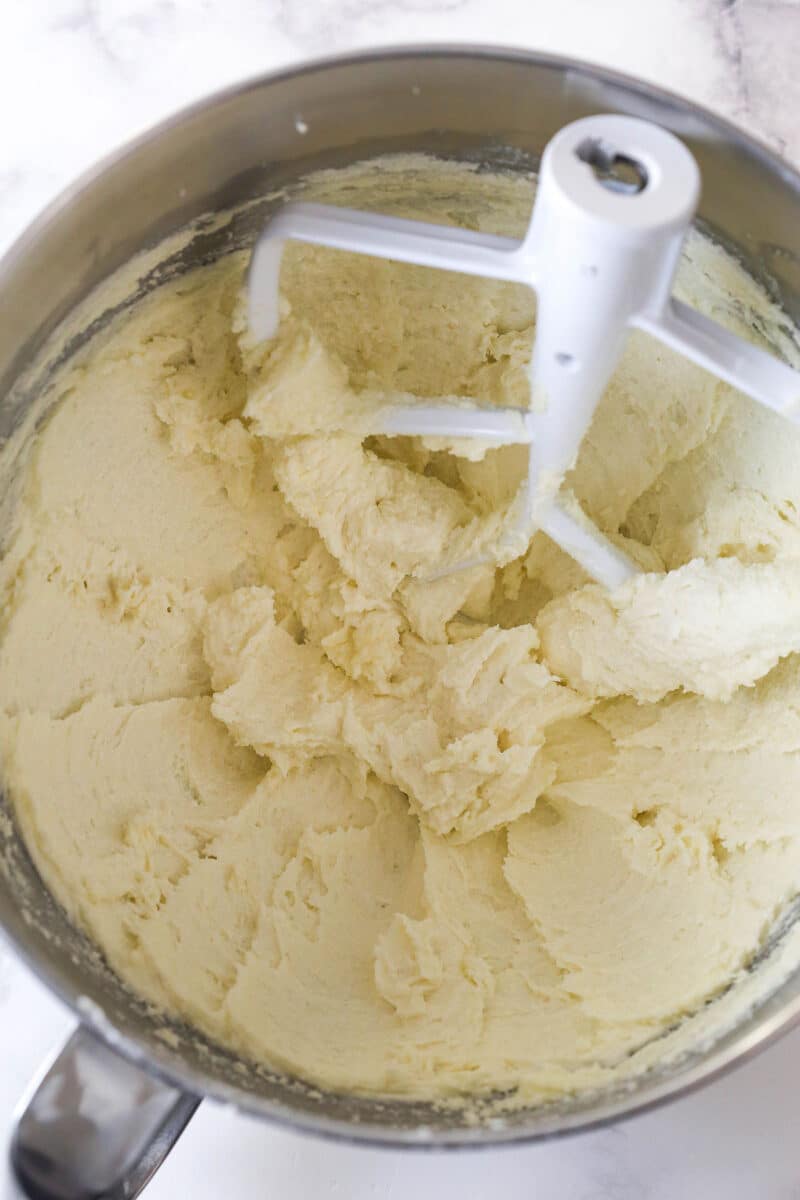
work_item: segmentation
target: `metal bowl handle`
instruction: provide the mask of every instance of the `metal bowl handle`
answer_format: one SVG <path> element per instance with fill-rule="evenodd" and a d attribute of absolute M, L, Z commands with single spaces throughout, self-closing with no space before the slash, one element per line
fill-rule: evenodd
<path fill-rule="evenodd" d="M 85 1028 L 77 1028 L 33 1091 L 18 1119 L 10 1147 L 11 1163 L 22 1190 L 33 1200 L 134 1200 L 165 1159 L 200 1103 L 199 1098 L 180 1091 L 150 1075 L 106 1046 Z"/>

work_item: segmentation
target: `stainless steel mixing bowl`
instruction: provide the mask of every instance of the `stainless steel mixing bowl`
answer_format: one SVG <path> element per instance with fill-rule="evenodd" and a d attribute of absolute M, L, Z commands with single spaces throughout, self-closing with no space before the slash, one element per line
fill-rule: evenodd
<path fill-rule="evenodd" d="M 686 101 L 604 70 L 567 60 L 509 50 L 438 47 L 401 49 L 311 64 L 231 88 L 171 119 L 109 159 L 60 197 L 15 245 L 0 266 L 0 438 L 14 430 L 55 364 L 42 350 L 51 334 L 93 289 L 135 254 L 205 214 L 219 214 L 253 200 L 229 219 L 198 221 L 189 244 L 164 254 L 141 283 L 140 291 L 253 240 L 271 202 L 258 199 L 322 166 L 337 166 L 375 155 L 412 149 L 514 169 L 531 169 L 549 138 L 565 123 L 596 112 L 623 112 L 658 122 L 684 138 L 699 162 L 703 178 L 702 221 L 783 304 L 794 321 L 800 320 L 800 177 L 776 156 L 737 129 Z M 800 973 L 789 978 L 717 1040 L 614 1090 L 492 1117 L 476 1124 L 461 1110 L 317 1091 L 297 1080 L 253 1068 L 174 1022 L 169 1028 L 124 988 L 51 898 L 32 865 L 7 809 L 0 808 L 0 921 L 10 942 L 40 978 L 75 1011 L 83 1023 L 32 1097 L 11 1145 L 16 1170 L 32 1196 L 134 1196 L 161 1160 L 205 1094 L 262 1117 L 323 1135 L 398 1146 L 486 1146 L 539 1139 L 582 1129 L 632 1114 L 706 1081 L 793 1025 L 800 1013 Z M 119 301 L 88 329 L 78 328 L 67 352 L 78 346 L 119 307 Z M 759 970 L 778 949 L 787 918 L 752 969 Z"/>

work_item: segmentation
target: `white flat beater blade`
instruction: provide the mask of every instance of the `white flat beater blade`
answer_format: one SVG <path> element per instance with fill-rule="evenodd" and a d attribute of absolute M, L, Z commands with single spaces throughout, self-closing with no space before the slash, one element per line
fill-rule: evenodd
<path fill-rule="evenodd" d="M 670 296 L 684 237 L 699 202 L 700 176 L 693 156 L 675 136 L 655 125 L 627 116 L 600 115 L 573 122 L 556 134 L 544 150 L 530 227 L 521 241 L 420 222 L 314 204 L 295 203 L 285 206 L 265 228 L 254 250 L 249 275 L 249 321 L 257 339 L 273 338 L 278 331 L 280 263 L 285 240 L 292 239 L 398 261 L 524 283 L 537 291 L 537 323 L 530 368 L 530 409 L 466 408 L 436 404 L 394 407 L 373 433 L 478 438 L 497 445 L 519 442 L 529 444 L 529 477 L 516 506 L 516 523 L 507 531 L 495 558 L 506 560 L 524 552 L 532 533 L 541 529 L 598 581 L 614 588 L 640 570 L 627 554 L 559 497 L 561 482 L 573 465 L 595 409 L 619 359 L 629 329 L 637 326 L 786 418 L 800 423 L 800 373 Z M 492 558 L 485 553 L 468 561 L 443 565 L 436 577 Z"/>

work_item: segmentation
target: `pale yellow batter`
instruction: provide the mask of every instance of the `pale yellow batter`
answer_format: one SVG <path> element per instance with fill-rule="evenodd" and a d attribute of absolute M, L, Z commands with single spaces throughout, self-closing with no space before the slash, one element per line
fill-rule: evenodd
<path fill-rule="evenodd" d="M 800 881 L 800 435 L 666 349 L 635 333 L 568 483 L 589 515 L 650 571 L 610 595 L 539 534 L 521 560 L 428 583 L 422 578 L 456 548 L 493 531 L 525 468 L 518 447 L 475 455 L 475 447 L 366 437 L 375 410 L 405 394 L 524 404 L 535 303 L 526 289 L 295 246 L 284 269 L 285 315 L 276 345 L 250 343 L 241 296 L 243 261 L 234 257 L 161 289 L 111 329 L 58 383 L 58 402 L 34 446 L 0 578 L 0 736 L 6 778 L 25 837 L 49 886 L 134 988 L 251 1057 L 335 1087 L 430 1096 L 517 1086 L 524 1100 L 602 1084 L 636 1068 L 637 1051 L 725 986 L 750 960 Z M 404 158 L 317 181 L 317 196 L 510 233 L 524 228 L 532 197 L 529 182 Z M 696 237 L 681 268 L 682 295 L 743 332 L 753 305 L 768 326 L 777 314 L 726 257 Z"/>

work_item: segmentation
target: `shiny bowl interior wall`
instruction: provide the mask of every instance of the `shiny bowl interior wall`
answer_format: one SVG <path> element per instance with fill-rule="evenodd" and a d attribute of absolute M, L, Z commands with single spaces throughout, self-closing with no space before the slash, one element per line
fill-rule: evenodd
<path fill-rule="evenodd" d="M 617 111 L 659 122 L 688 142 L 704 176 L 700 218 L 800 323 L 800 179 L 784 163 L 724 123 L 678 99 L 612 74 L 563 60 L 496 50 L 441 49 L 400 51 L 320 64 L 253 82 L 211 99 L 161 126 L 85 178 L 47 210 L 0 265 L 0 438 L 14 430 L 53 364 L 30 369 L 51 333 L 95 287 L 135 254 L 200 217 L 253 201 L 229 221 L 199 223 L 189 244 L 163 258 L 142 282 L 142 290 L 254 240 L 269 205 L 258 198 L 294 183 L 310 170 L 411 148 L 518 170 L 532 168 L 548 139 L 567 122 L 597 112 Z M 165 1041 L 152 1014 L 122 987 L 45 891 L 9 818 L 0 808 L 0 924 L 23 958 L 111 1046 L 196 1095 L 211 1094 L 256 1113 L 327 1134 L 397 1144 L 484 1144 L 552 1135 L 607 1120 L 652 1104 L 712 1076 L 791 1024 L 800 1012 L 800 975 L 791 978 L 717 1043 L 621 1088 L 476 1124 L 458 1110 L 319 1092 L 288 1078 L 254 1070 L 175 1023 Z M 83 329 L 69 350 L 87 338 Z"/>

